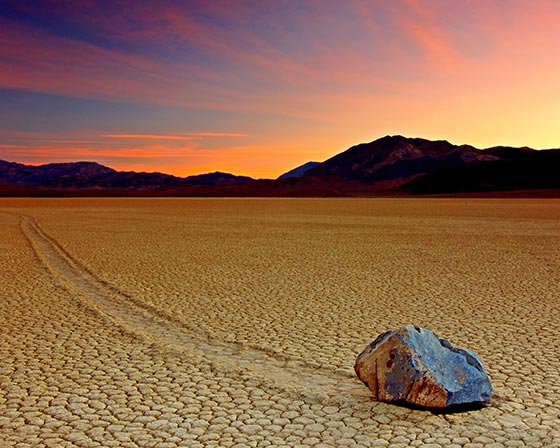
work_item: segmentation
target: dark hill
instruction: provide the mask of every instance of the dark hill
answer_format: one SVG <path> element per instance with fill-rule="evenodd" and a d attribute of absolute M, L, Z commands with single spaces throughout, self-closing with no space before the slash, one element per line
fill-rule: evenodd
<path fill-rule="evenodd" d="M 159 189 L 192 185 L 223 185 L 249 181 L 253 179 L 245 176 L 237 176 L 227 173 L 218 172 L 199 175 L 183 178 L 156 172 L 150 173 L 144 172 L 118 171 L 94 162 L 56 163 L 34 166 L 4 161 L 0 161 L 0 183 L 5 186 L 26 187 L 40 187 L 44 189 L 132 189 Z"/>
<path fill-rule="evenodd" d="M 101 176 L 114 175 L 117 171 L 94 162 L 56 163 L 52 163 L 39 166 L 31 166 L 12 162 L 0 161 L 0 183 L 9 184 L 19 186 L 28 186 L 32 187 L 41 186 L 56 186 L 60 184 L 64 184 L 68 179 L 72 179 L 76 182 L 83 183 L 88 183 Z"/>
<path fill-rule="evenodd" d="M 492 150 L 492 154 L 500 154 L 501 160 L 485 162 L 479 162 L 463 166 L 453 167 L 430 173 L 413 180 L 404 186 L 405 190 L 417 194 L 431 194 L 522 190 L 549 189 L 560 189 L 560 149 L 539 151 L 522 148 L 501 148 Z"/>
<path fill-rule="evenodd" d="M 237 176 L 232 174 L 216 171 L 216 172 L 198 175 L 191 176 L 184 178 L 182 184 L 185 185 L 224 185 L 237 183 L 244 182 L 248 182 L 254 180 L 250 177 L 244 176 Z"/>
<path fill-rule="evenodd" d="M 327 181 L 357 181 L 370 184 L 383 182 L 388 188 L 395 188 L 418 176 L 445 168 L 464 165 L 472 162 L 497 160 L 497 157 L 468 145 L 456 146 L 444 140 L 434 141 L 418 138 L 408 138 L 401 136 L 387 136 L 371 142 L 358 145 L 336 155 L 307 172 L 303 177 L 312 176 Z"/>

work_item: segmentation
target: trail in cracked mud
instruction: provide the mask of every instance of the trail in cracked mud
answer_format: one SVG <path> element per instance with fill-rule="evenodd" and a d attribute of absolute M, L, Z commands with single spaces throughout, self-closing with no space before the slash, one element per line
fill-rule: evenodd
<path fill-rule="evenodd" d="M 28 216 L 21 215 L 21 228 L 39 256 L 57 278 L 89 304 L 118 324 L 133 332 L 150 339 L 162 346 L 185 352 L 200 351 L 211 361 L 233 369 L 241 369 L 281 388 L 290 390 L 306 395 L 315 395 L 337 401 L 346 400 L 353 395 L 362 399 L 369 395 L 364 387 L 353 378 L 325 369 L 308 367 L 302 362 L 281 359 L 260 351 L 237 344 L 230 344 L 204 340 L 196 336 L 177 321 L 157 310 L 142 305 L 125 295 L 90 272 L 62 248 L 60 244 L 42 230 L 36 220 Z"/>

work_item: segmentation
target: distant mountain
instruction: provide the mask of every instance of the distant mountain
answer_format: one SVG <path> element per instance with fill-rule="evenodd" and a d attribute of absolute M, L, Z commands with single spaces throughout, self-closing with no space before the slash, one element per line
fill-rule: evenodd
<path fill-rule="evenodd" d="M 254 180 L 253 178 L 245 176 L 237 176 L 232 174 L 216 171 L 216 172 L 198 175 L 190 176 L 183 179 L 183 185 L 224 185 L 242 182 L 248 182 Z"/>
<path fill-rule="evenodd" d="M 473 193 L 524 190 L 529 192 L 542 189 L 541 194 L 560 198 L 560 149 L 538 150 L 527 148 L 495 147 L 481 150 L 469 145 L 454 145 L 444 140 L 432 141 L 426 139 L 397 136 L 387 136 L 371 142 L 357 145 L 320 163 L 310 162 L 286 173 L 275 180 L 259 179 L 217 172 L 183 178 L 160 173 L 121 172 L 92 162 L 62 163 L 33 166 L 0 161 L 0 196 L 203 196 L 320 197 Z"/>
<path fill-rule="evenodd" d="M 499 160 L 497 156 L 485 152 L 468 145 L 457 146 L 445 141 L 434 141 L 418 138 L 408 138 L 401 136 L 387 136 L 374 141 L 354 146 L 343 152 L 338 154 L 305 173 L 304 177 L 315 177 L 327 182 L 356 181 L 372 185 L 377 184 L 377 189 L 394 189 L 419 176 L 445 168 L 461 166 L 475 162 L 483 162 Z"/>
<path fill-rule="evenodd" d="M 532 157 L 538 153 L 548 153 L 549 150 L 544 150 L 538 151 L 534 149 L 527 147 L 514 147 L 496 146 L 498 147 L 493 147 L 483 150 L 487 153 L 497 157 L 501 159 L 508 160 L 513 160 L 528 159 Z"/>
<path fill-rule="evenodd" d="M 244 176 L 237 176 L 227 173 L 218 172 L 199 175 L 183 178 L 155 172 L 151 173 L 144 172 L 118 171 L 94 162 L 56 163 L 37 166 L 32 166 L 0 160 L 0 184 L 21 187 L 37 187 L 55 189 L 158 189 L 194 185 L 224 185 L 250 181 L 254 179 Z"/>
<path fill-rule="evenodd" d="M 279 176 L 277 179 L 278 180 L 293 178 L 298 178 L 303 176 L 307 172 L 311 169 L 316 167 L 316 166 L 320 165 L 320 162 L 316 162 L 310 161 L 287 172 Z"/>
<path fill-rule="evenodd" d="M 55 186 L 65 182 L 67 179 L 72 179 L 76 182 L 81 182 L 88 183 L 93 179 L 100 177 L 115 174 L 115 170 L 93 162 L 61 163 L 54 163 L 37 166 L 32 166 L 0 160 L 0 183 L 22 186 L 28 186 L 32 187 L 43 186 Z"/>

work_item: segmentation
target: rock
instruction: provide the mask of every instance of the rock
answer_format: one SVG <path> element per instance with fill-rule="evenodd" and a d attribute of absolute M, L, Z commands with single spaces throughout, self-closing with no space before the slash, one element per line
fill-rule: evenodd
<path fill-rule="evenodd" d="M 492 387 L 479 357 L 471 351 L 454 347 L 449 341 L 437 337 L 432 331 L 412 325 L 409 325 L 382 333 L 358 355 L 354 368 L 357 375 L 372 392 L 375 400 L 384 402 L 401 401 L 420 406 L 434 408 L 444 408 L 455 404 L 482 403 L 489 401 L 492 391 Z"/>

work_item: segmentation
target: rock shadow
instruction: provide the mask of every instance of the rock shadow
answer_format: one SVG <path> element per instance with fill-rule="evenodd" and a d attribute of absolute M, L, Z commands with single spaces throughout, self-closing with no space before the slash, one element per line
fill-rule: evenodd
<path fill-rule="evenodd" d="M 454 404 L 444 408 L 425 407 L 409 403 L 405 401 L 395 401 L 390 403 L 394 405 L 412 410 L 426 411 L 431 413 L 435 415 L 445 415 L 462 413 L 480 410 L 485 408 L 490 407 L 490 403 L 477 402 L 473 403 Z"/>

